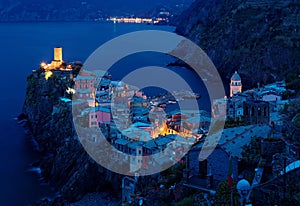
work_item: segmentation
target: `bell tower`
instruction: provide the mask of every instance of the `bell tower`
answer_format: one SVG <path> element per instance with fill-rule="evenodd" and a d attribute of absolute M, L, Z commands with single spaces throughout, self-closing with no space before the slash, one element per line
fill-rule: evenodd
<path fill-rule="evenodd" d="M 235 72 L 231 78 L 230 89 L 230 96 L 231 98 L 234 94 L 242 92 L 242 83 L 240 75 L 239 75 L 236 70 Z"/>

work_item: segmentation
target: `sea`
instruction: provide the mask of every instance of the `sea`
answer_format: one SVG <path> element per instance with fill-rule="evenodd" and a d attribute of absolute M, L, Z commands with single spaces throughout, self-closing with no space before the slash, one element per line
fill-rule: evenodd
<path fill-rule="evenodd" d="M 79 61 L 83 62 L 100 46 L 111 39 L 130 32 L 145 30 L 161 30 L 173 32 L 175 28 L 170 26 L 160 26 L 141 24 L 120 24 L 93 22 L 71 22 L 58 23 L 52 22 L 50 23 L 0 23 L 0 67 L 1 75 L 0 86 L 1 90 L 0 99 L 0 205 L 29 205 L 45 197 L 52 198 L 58 194 L 41 178 L 39 168 L 35 168 L 32 163 L 36 162 L 40 157 L 36 144 L 33 139 L 22 126 L 18 125 L 16 118 L 21 112 L 26 92 L 26 77 L 44 61 L 50 62 L 53 58 L 53 47 L 63 47 L 63 57 L 65 61 L 70 62 Z M 135 58 L 134 56 L 118 64 L 114 65 L 111 71 L 114 80 L 118 80 L 134 69 L 149 65 L 165 66 L 173 59 L 163 54 L 151 54 L 147 53 Z M 206 110 L 210 108 L 209 102 L 204 98 L 207 94 L 202 82 L 196 74 L 190 69 L 179 67 L 169 68 L 188 81 L 193 89 L 203 97 L 199 101 L 200 108 Z M 152 88 L 147 91 L 149 95 L 156 95 L 158 91 Z"/>

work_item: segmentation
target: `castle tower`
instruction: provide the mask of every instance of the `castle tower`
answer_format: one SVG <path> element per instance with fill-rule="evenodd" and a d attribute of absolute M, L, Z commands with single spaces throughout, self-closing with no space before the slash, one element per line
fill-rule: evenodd
<path fill-rule="evenodd" d="M 56 69 L 60 67 L 61 67 L 62 63 L 63 63 L 62 54 L 62 49 L 61 47 L 58 47 L 54 48 L 54 59 L 51 63 L 51 67 L 52 69 Z"/>
<path fill-rule="evenodd" d="M 55 48 L 54 49 L 54 61 L 57 61 L 62 62 L 63 61 L 62 58 L 62 48 L 61 47 L 57 47 Z"/>
<path fill-rule="evenodd" d="M 242 92 L 242 84 L 240 75 L 239 75 L 236 70 L 235 72 L 231 78 L 230 89 L 230 97 L 231 97 L 235 94 L 241 92 Z"/>

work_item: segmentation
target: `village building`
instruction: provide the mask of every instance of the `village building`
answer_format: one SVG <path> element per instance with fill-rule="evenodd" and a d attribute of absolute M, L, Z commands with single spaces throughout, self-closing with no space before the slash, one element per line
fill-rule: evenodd
<path fill-rule="evenodd" d="M 110 108 L 104 107 L 94 107 L 96 108 L 91 108 L 89 115 L 89 127 L 99 127 L 99 124 L 105 124 L 109 125 L 111 121 L 111 113 Z"/>
<path fill-rule="evenodd" d="M 212 114 L 213 118 L 219 119 L 221 117 L 226 117 L 227 115 L 227 102 L 228 100 L 226 96 L 224 98 L 216 99 L 213 100 L 212 105 Z"/>
<path fill-rule="evenodd" d="M 200 151 L 203 152 L 208 152 L 212 151 L 208 148 L 203 148 L 202 143 L 193 147 L 189 152 L 189 159 L 188 182 L 206 188 L 214 188 L 222 181 L 227 179 L 228 175 L 230 158 L 230 154 L 223 149 L 221 147 L 217 146 L 208 157 L 208 158 L 204 160 L 200 160 L 199 157 Z M 238 177 L 238 160 L 232 156 L 232 169 L 233 177 L 236 178 Z"/>
<path fill-rule="evenodd" d="M 78 75 L 75 79 L 74 77 L 75 86 L 75 90 L 83 89 L 87 89 L 94 90 L 95 88 L 95 84 L 94 86 L 95 81 L 95 77 L 93 76 L 88 76 Z"/>
<path fill-rule="evenodd" d="M 244 116 L 244 109 L 243 105 L 245 101 L 249 98 L 248 95 L 247 95 L 243 93 L 237 93 L 229 99 L 227 101 L 227 117 L 229 117 L 235 120 L 240 119 Z"/>
<path fill-rule="evenodd" d="M 249 124 L 269 124 L 270 120 L 270 112 L 269 103 L 264 101 L 256 100 L 249 100 L 245 102 L 244 103 L 244 118 L 246 123 Z"/>
<path fill-rule="evenodd" d="M 73 70 L 74 66 L 78 65 L 78 62 L 73 63 L 69 64 L 63 61 L 63 49 L 60 47 L 55 47 L 54 50 L 54 55 L 52 62 L 49 64 L 45 62 L 43 62 L 40 64 L 40 68 L 44 70 L 46 72 L 54 73 L 58 75 L 59 76 L 65 76 L 69 75 L 71 79 L 71 73 L 64 73 L 66 72 L 70 72 Z"/>
<path fill-rule="evenodd" d="M 206 137 L 205 140 L 199 142 L 189 151 L 188 156 L 188 166 L 189 164 L 188 173 L 188 183 L 197 185 L 201 187 L 205 187 L 212 184 L 213 181 L 215 187 L 217 186 L 216 184 L 223 180 L 227 179 L 228 173 L 228 169 L 230 162 L 230 155 L 232 159 L 233 178 L 237 179 L 238 175 L 238 171 L 242 171 L 243 168 L 238 168 L 238 164 L 242 157 L 242 151 L 243 146 L 247 145 L 251 141 L 251 137 L 258 136 L 266 140 L 269 136 L 271 131 L 271 127 L 267 125 L 249 125 L 239 127 L 224 129 L 222 132 L 221 137 L 219 137 L 220 134 L 216 133 L 212 135 Z M 199 159 L 204 156 L 208 158 Z M 215 145 L 215 147 L 211 146 Z"/>

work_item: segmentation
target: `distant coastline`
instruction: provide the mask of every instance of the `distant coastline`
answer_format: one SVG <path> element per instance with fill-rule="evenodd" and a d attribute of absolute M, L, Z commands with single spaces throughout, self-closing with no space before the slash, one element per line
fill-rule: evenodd
<path fill-rule="evenodd" d="M 109 20 L 84 20 L 80 19 L 74 20 L 1 20 L 0 18 L 0 23 L 92 23 L 111 24 L 142 24 L 146 25 L 165 26 L 172 26 L 172 24 L 163 22 L 164 23 L 157 22 L 159 23 L 148 23 L 144 22 L 140 23 L 130 22 L 118 22 L 114 23 L 113 21 Z"/>

